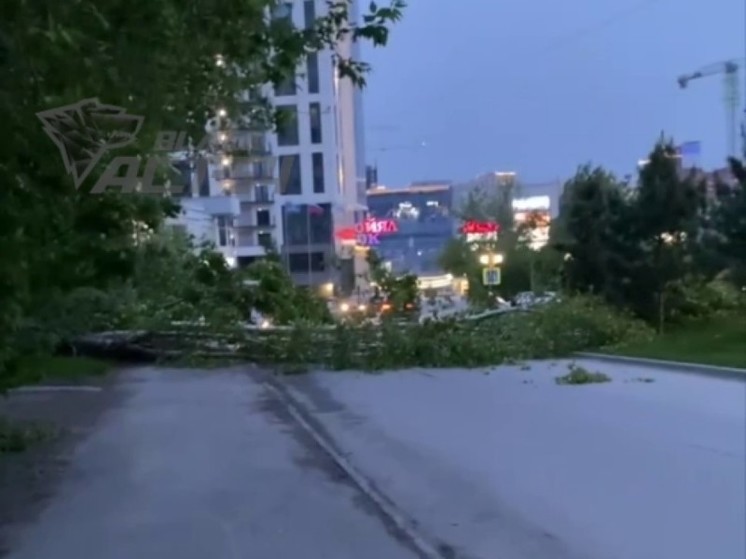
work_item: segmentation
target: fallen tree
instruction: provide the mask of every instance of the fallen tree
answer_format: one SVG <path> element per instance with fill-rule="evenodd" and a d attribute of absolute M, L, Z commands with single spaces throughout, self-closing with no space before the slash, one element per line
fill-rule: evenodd
<path fill-rule="evenodd" d="M 490 311 L 469 318 L 407 323 L 384 319 L 380 324 L 338 324 L 332 327 L 309 323 L 297 323 L 290 327 L 264 328 L 237 326 L 231 330 L 212 331 L 206 326 L 183 326 L 160 331 L 110 332 L 83 336 L 73 344 L 77 352 L 90 356 L 131 359 L 138 358 L 149 361 L 200 357 L 205 358 L 240 360 L 268 366 L 299 366 L 338 369 L 363 369 L 374 370 L 413 367 L 471 367 L 497 365 L 506 361 L 565 356 L 574 352 L 611 346 L 650 335 L 650 330 L 636 320 L 612 310 L 594 299 L 581 298 L 550 304 L 530 312 L 506 311 Z"/>

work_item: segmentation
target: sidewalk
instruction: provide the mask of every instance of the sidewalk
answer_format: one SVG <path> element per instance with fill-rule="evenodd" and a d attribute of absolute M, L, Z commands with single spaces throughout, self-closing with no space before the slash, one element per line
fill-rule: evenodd
<path fill-rule="evenodd" d="M 625 356 L 611 353 L 581 352 L 576 355 L 581 357 L 598 361 L 620 364 L 625 364 L 662 369 L 675 372 L 696 374 L 718 378 L 734 380 L 738 380 L 746 382 L 746 369 L 709 365 L 698 363 L 683 362 L 639 357 Z"/>

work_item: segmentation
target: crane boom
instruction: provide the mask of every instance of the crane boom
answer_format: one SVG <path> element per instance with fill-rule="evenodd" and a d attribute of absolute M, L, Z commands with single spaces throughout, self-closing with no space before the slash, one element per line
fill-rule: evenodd
<path fill-rule="evenodd" d="M 730 156 L 736 157 L 736 135 L 739 98 L 738 87 L 738 74 L 743 61 L 732 59 L 705 66 L 691 73 L 679 76 L 677 80 L 679 87 L 683 89 L 687 87 L 691 81 L 719 74 L 724 76 L 725 101 L 727 114 L 727 144 Z M 746 151 L 746 137 L 742 134 L 744 143 L 743 150 Z"/>
<path fill-rule="evenodd" d="M 737 74 L 741 63 L 737 60 L 727 60 L 729 61 L 720 62 L 703 67 L 693 73 L 681 75 L 677 80 L 681 88 L 686 88 L 690 81 L 722 73 L 726 75 L 733 74 Z"/>

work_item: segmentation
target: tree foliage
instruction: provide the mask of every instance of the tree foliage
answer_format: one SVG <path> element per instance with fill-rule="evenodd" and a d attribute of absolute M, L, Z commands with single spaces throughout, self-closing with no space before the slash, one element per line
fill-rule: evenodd
<path fill-rule="evenodd" d="M 379 47 L 388 41 L 388 25 L 400 19 L 405 2 L 396 0 L 382 6 L 372 5 L 360 22 L 351 15 L 349 0 L 331 0 L 326 11 L 306 28 L 297 28 L 271 15 L 279 3 L 274 0 L 228 0 L 217 2 L 158 0 L 124 0 L 57 2 L 45 0 L 4 3 L 0 27 L 0 116 L 5 132 L 0 139 L 0 372 L 12 357 L 25 324 L 47 313 L 49 304 L 83 288 L 105 292 L 132 282 L 141 258 L 149 258 L 151 280 L 139 279 L 141 289 L 156 284 L 155 277 L 180 284 L 187 281 L 162 268 L 165 263 L 187 257 L 171 247 L 140 246 L 144 236 L 152 235 L 177 208 L 171 201 L 159 197 L 109 192 L 103 195 L 87 193 L 110 159 L 105 155 L 80 189 L 76 189 L 57 152 L 36 116 L 38 112 L 96 97 L 103 103 L 127 108 L 128 113 L 146 117 L 134 141 L 116 154 L 145 157 L 152 151 L 157 133 L 163 130 L 183 130 L 197 142 L 203 135 L 206 121 L 224 107 L 232 120 L 272 126 L 276 115 L 262 95 L 245 96 L 269 83 L 280 83 L 294 75 L 309 53 L 331 51 L 340 76 L 362 87 L 369 66 L 348 56 L 347 43 L 366 40 Z M 217 297 L 227 279 L 226 272 L 212 266 L 207 269 L 195 268 L 189 279 L 211 285 L 211 292 Z M 205 296 L 193 294 L 184 286 L 187 298 Z"/>
<path fill-rule="evenodd" d="M 694 286 L 701 286 L 712 280 L 719 268 L 700 265 L 702 254 L 710 250 L 706 245 L 708 226 L 724 232 L 725 216 L 733 206 L 731 200 L 715 209 L 716 218 L 711 220 L 712 209 L 708 203 L 705 184 L 679 169 L 674 148 L 670 142 L 660 141 L 654 148 L 640 172 L 637 187 L 631 187 L 600 168 L 581 167 L 573 178 L 566 183 L 560 207 L 560 215 L 552 232 L 552 246 L 565 257 L 564 280 L 568 290 L 584 293 L 596 293 L 615 305 L 629 308 L 661 329 L 666 321 L 680 316 L 686 307 L 685 301 Z M 718 238 L 731 239 L 733 234 L 717 233 Z"/>
<path fill-rule="evenodd" d="M 746 286 L 746 168 L 742 162 L 732 158 L 729 163 L 733 175 L 737 181 L 735 185 L 728 185 L 721 183 L 717 185 L 717 197 L 716 206 L 713 213 L 714 228 L 718 235 L 716 246 L 717 252 L 722 256 L 724 265 L 728 270 L 733 281 L 740 287 Z"/>
<path fill-rule="evenodd" d="M 368 264 L 370 280 L 376 285 L 381 294 L 392 306 L 395 312 L 399 313 L 419 308 L 419 289 L 417 276 L 409 273 L 397 276 L 385 267 L 379 255 L 372 248 L 366 255 L 366 260 Z"/>

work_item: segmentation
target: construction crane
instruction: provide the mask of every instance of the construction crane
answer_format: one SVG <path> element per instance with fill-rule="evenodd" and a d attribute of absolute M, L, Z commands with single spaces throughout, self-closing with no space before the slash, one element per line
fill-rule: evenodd
<path fill-rule="evenodd" d="M 677 81 L 681 89 L 686 88 L 691 81 L 719 74 L 724 75 L 724 99 L 726 107 L 727 143 L 729 155 L 733 157 L 737 157 L 737 119 L 739 103 L 739 83 L 738 74 L 743 62 L 739 60 L 728 60 L 706 66 L 692 73 L 680 76 Z M 746 153 L 746 129 L 742 126 L 742 148 Z"/>

